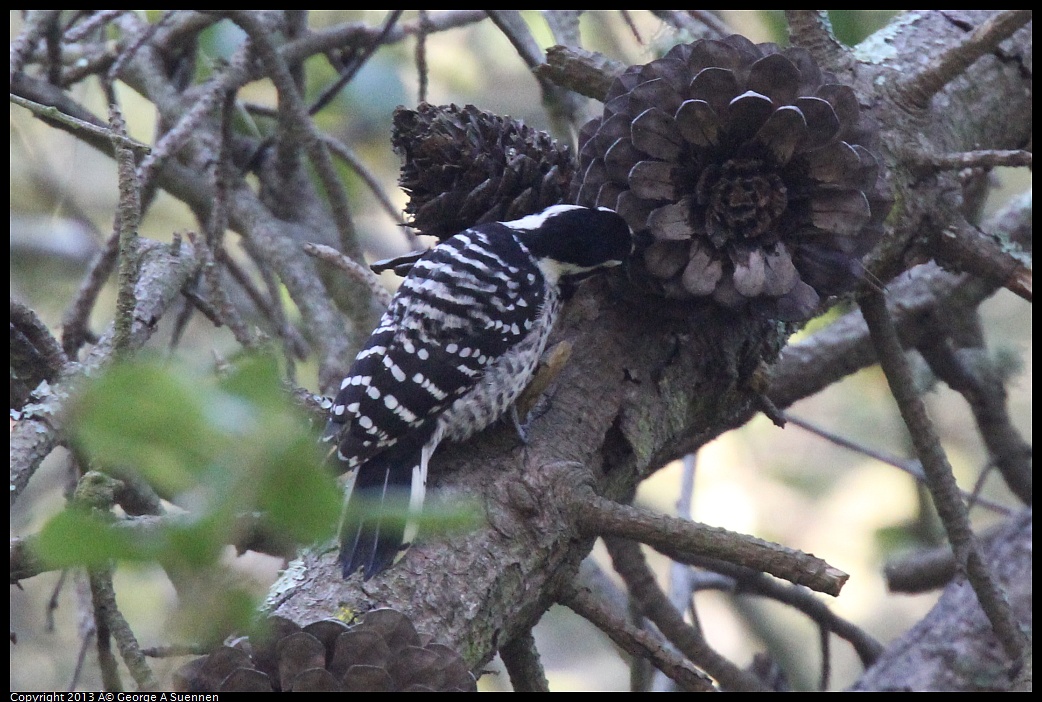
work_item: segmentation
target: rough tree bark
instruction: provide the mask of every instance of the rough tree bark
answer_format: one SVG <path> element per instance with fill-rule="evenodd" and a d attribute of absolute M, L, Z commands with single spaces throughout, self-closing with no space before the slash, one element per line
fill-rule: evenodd
<path fill-rule="evenodd" d="M 652 315 L 603 283 L 584 287 L 550 342 L 570 340 L 574 357 L 559 379 L 547 413 L 532 424 L 530 446 L 520 448 L 508 428 L 498 429 L 436 458 L 434 488 L 474 496 L 484 503 L 490 526 L 463 538 L 411 550 L 388 578 L 346 588 L 336 579 L 334 556 L 310 559 L 295 589 L 283 593 L 274 611 L 300 622 L 327 615 L 333 601 L 356 611 L 380 602 L 409 613 L 421 630 L 436 634 L 480 667 L 501 646 L 527 631 L 573 580 L 594 539 L 582 530 L 576 482 L 586 482 L 600 495 L 623 502 L 630 500 L 639 481 L 668 461 L 747 421 L 758 406 L 750 378 L 758 360 L 773 361 L 785 340 L 772 325 L 732 325 L 726 320 L 699 329 Z M 926 110 L 907 106 L 898 92 L 899 79 L 922 68 L 935 52 L 928 49 L 960 41 L 991 13 L 922 12 L 903 16 L 858 49 L 849 79 L 883 128 L 883 141 L 897 203 L 885 243 L 874 253 L 871 268 L 887 281 L 925 252 L 936 248 L 945 223 L 960 215 L 963 185 L 953 171 L 924 175 L 909 162 L 933 155 L 986 148 L 1017 149 L 1030 141 L 1030 33 L 1024 29 L 996 55 L 986 56 L 944 89 Z M 821 366 L 811 358 L 803 369 L 782 352 L 780 385 Z M 791 390 L 781 401 L 782 408 L 814 389 Z M 870 355 L 843 368 L 848 374 L 875 360 Z M 912 282 L 908 297 L 922 292 Z"/>

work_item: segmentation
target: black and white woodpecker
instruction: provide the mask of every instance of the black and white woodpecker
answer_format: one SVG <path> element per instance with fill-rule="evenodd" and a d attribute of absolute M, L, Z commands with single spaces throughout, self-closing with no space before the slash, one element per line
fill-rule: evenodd
<path fill-rule="evenodd" d="M 390 518 L 388 514 L 400 515 L 407 495 L 409 516 L 420 512 L 425 495 L 428 462 L 441 440 L 462 441 L 491 424 L 508 410 L 532 378 L 560 307 L 561 284 L 623 262 L 632 250 L 631 233 L 623 218 L 612 211 L 560 204 L 517 220 L 477 225 L 439 243 L 414 264 L 341 386 L 332 406 L 323 440 L 333 443 L 336 462 L 345 476 L 345 505 L 355 500 L 340 528 L 340 558 L 344 578 L 362 567 L 365 580 L 389 567 L 415 536 L 415 521 Z"/>

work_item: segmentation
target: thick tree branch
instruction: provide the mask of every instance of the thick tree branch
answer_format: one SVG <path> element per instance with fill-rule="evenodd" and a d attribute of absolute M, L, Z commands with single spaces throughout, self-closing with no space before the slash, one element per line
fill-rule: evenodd
<path fill-rule="evenodd" d="M 903 103 L 924 110 L 932 97 L 983 55 L 994 50 L 999 44 L 1031 20 L 1032 10 L 1003 10 L 984 22 L 960 43 L 943 51 L 921 71 L 901 79 L 897 85 L 898 97 Z"/>
<path fill-rule="evenodd" d="M 771 370 L 772 378 L 768 395 L 777 407 L 786 408 L 798 400 L 812 395 L 843 378 L 875 363 L 876 357 L 861 313 L 856 309 L 803 341 L 787 346 Z M 915 346 L 927 334 L 928 326 L 921 321 L 938 310 L 974 308 L 994 293 L 998 287 L 995 283 L 944 271 L 931 263 L 910 270 L 908 274 L 888 285 L 887 296 L 901 339 L 906 347 Z M 987 229 L 1019 246 L 1030 243 L 1032 227 L 1032 197 L 1030 193 L 1016 198 L 986 223 Z"/>
<path fill-rule="evenodd" d="M 804 47 L 823 65 L 837 74 L 851 72 L 854 68 L 854 60 L 850 50 L 837 40 L 832 32 L 831 23 L 825 10 L 786 10 L 790 42 L 794 45 Z"/>
<path fill-rule="evenodd" d="M 982 683 L 993 689 L 1003 690 L 1014 687 L 1016 678 L 1026 673 L 1030 680 L 1031 659 L 1009 661 L 988 619 L 982 610 L 972 587 L 964 580 L 950 582 L 940 599 L 927 616 L 892 644 L 874 666 L 855 685 L 854 690 L 906 689 L 912 691 L 979 691 Z M 1019 618 L 1026 623 L 1030 621 L 1032 608 L 1032 511 L 1027 509 L 985 543 L 986 566 L 997 578 Z"/>

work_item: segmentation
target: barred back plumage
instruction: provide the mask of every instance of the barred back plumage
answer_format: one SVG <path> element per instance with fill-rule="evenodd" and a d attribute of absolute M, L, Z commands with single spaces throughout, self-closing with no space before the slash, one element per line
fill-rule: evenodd
<path fill-rule="evenodd" d="M 513 222 L 481 225 L 444 240 L 414 264 L 375 331 L 356 359 L 333 404 L 324 439 L 335 443 L 340 470 L 348 474 L 346 505 L 357 494 L 365 515 L 350 514 L 341 528 L 343 577 L 362 567 L 366 579 L 390 566 L 399 550 L 413 538 L 416 528 L 388 515 L 401 512 L 407 494 L 410 513 L 418 512 L 423 503 L 428 459 L 442 439 L 463 441 L 503 415 L 527 385 L 545 346 L 559 306 L 558 276 L 619 263 L 629 251 L 629 229 L 614 213 L 560 205 L 541 214 Z M 567 254 L 543 240 L 546 222 L 563 215 L 570 217 L 584 213 L 572 226 L 595 224 L 588 233 L 595 241 L 575 255 L 576 237 L 557 236 Z M 401 495 L 397 508 L 392 495 Z"/>

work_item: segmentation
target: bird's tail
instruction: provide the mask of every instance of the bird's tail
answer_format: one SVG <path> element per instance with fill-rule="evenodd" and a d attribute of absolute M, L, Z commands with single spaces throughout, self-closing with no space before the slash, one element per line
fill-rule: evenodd
<path fill-rule="evenodd" d="M 425 498 L 427 465 L 431 452 L 424 448 L 406 457 L 382 454 L 371 458 L 360 467 L 355 478 L 345 491 L 345 509 L 341 519 L 339 560 L 345 579 L 361 567 L 366 581 L 391 566 L 399 555 L 410 545 L 418 530 L 418 519 Z"/>

